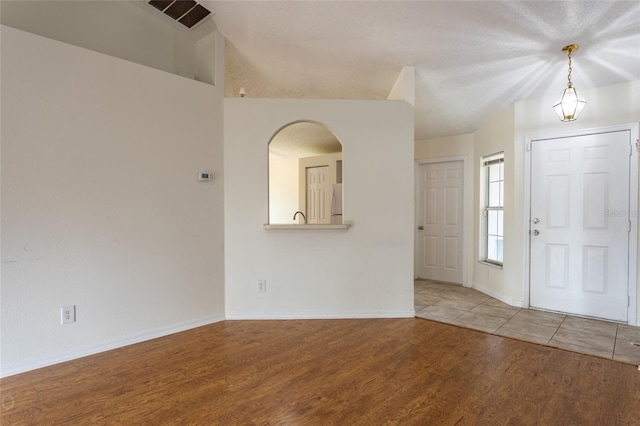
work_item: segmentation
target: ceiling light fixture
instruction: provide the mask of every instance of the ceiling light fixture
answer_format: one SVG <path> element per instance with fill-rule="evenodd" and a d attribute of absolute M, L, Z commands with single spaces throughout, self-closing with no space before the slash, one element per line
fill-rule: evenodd
<path fill-rule="evenodd" d="M 567 53 L 568 57 L 568 84 L 566 89 L 562 93 L 560 99 L 553 107 L 559 117 L 563 122 L 576 120 L 586 104 L 586 100 L 579 96 L 571 81 L 572 65 L 572 53 L 579 49 L 579 44 L 571 44 L 562 48 L 562 51 Z"/>

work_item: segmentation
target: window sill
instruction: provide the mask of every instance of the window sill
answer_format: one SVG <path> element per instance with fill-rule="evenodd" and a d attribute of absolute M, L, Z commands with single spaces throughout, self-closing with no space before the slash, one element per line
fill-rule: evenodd
<path fill-rule="evenodd" d="M 497 269 L 503 269 L 503 265 L 501 265 L 494 263 L 481 260 L 478 262 L 483 265 L 491 267 Z"/>
<path fill-rule="evenodd" d="M 312 231 L 325 231 L 347 232 L 351 225 L 352 224 L 264 224 L 263 226 L 265 231 L 305 231 L 303 232 Z"/>

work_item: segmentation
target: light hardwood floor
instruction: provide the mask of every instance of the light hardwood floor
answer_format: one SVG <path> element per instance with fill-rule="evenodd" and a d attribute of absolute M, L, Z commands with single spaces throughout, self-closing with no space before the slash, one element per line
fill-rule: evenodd
<path fill-rule="evenodd" d="M 468 425 L 487 424 L 601 425 L 638 424 L 640 417 L 640 372 L 634 366 L 587 355 L 542 346 L 423 319 L 394 319 L 255 321 L 227 321 L 22 374 L 0 380 L 1 425 L 73 424 L 226 425 Z"/>

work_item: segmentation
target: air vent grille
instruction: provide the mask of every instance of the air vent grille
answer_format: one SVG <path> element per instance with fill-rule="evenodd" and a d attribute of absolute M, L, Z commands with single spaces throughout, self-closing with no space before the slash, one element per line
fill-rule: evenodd
<path fill-rule="evenodd" d="M 149 4 L 188 28 L 192 28 L 208 16 L 211 12 L 204 7 L 193 0 L 150 0 Z"/>

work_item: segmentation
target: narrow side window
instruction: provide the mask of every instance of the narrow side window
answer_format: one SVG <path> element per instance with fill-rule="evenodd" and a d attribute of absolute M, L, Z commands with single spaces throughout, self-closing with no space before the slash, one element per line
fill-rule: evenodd
<path fill-rule="evenodd" d="M 498 153 L 482 158 L 482 169 L 484 190 L 483 227 L 483 251 L 481 254 L 481 260 L 485 262 L 494 264 L 499 266 L 503 266 L 503 228 L 504 216 L 503 212 L 504 202 L 504 153 Z"/>

